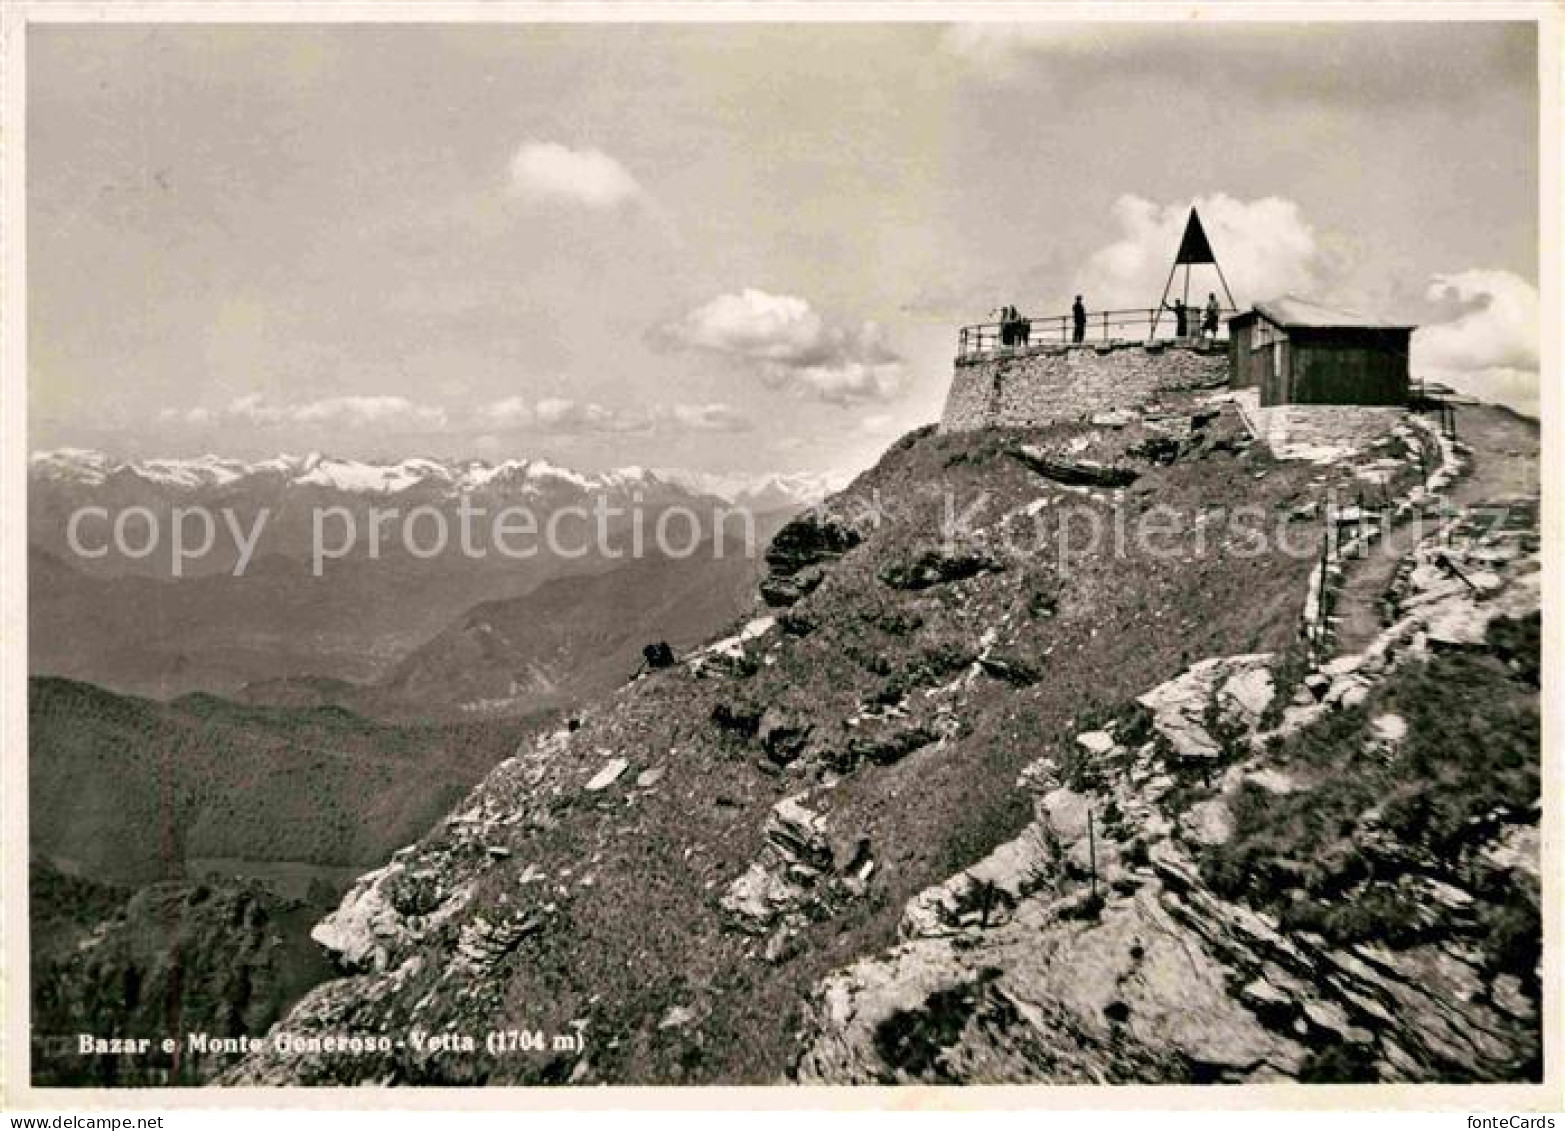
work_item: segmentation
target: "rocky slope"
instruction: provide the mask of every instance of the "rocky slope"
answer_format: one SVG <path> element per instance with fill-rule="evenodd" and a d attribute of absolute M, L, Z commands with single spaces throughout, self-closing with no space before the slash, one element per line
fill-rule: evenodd
<path fill-rule="evenodd" d="M 82 1057 L 77 1034 L 136 1035 L 203 1034 L 221 1043 L 264 1029 L 309 986 L 330 974 L 326 963 L 300 926 L 321 909 L 301 900 L 283 900 L 257 885 L 229 882 L 159 883 L 134 891 L 63 875 L 44 866 L 32 868 L 29 885 L 30 972 L 33 1081 L 38 1086 L 199 1084 L 237 1057 L 218 1055 L 211 1044 L 166 1053 L 155 1039 L 145 1054 Z"/>
<path fill-rule="evenodd" d="M 1500 635 L 1526 669 L 1533 550 L 1494 560 L 1489 589 L 1430 597 L 1429 571 L 1402 574 L 1401 626 L 1378 653 L 1316 673 L 1300 630 L 1328 520 L 1320 501 L 1332 489 L 1403 496 L 1434 445 L 1410 428 L 1357 468 L 1280 463 L 1247 439 L 1231 407 L 1195 393 L 1081 424 L 951 437 L 915 432 L 820 512 L 779 532 L 755 618 L 674 669 L 629 684 L 563 729 L 522 747 L 431 832 L 362 880 L 314 932 L 344 973 L 309 993 L 226 1082 L 312 1083 L 1221 1080 L 1262 1078 L 1518 1078 L 1536 1065 L 1535 883 L 1536 771 L 1536 693 L 1506 662 L 1485 660 Z M 1445 615 L 1463 619 L 1471 664 L 1452 679 L 1500 681 L 1469 704 L 1478 713 L 1503 700 L 1508 774 L 1481 814 L 1458 810 L 1452 798 L 1471 797 L 1477 724 L 1456 734 L 1456 769 L 1424 730 L 1428 695 L 1397 681 L 1423 663 Z M 1330 791 L 1340 781 L 1437 783 L 1396 810 Z M 1379 929 L 1433 892 L 1453 906 L 1412 933 Z M 1247 887 L 1243 862 L 1266 863 L 1271 883 Z M 343 1033 L 377 1038 L 347 1050 L 320 1043 Z M 1155 517 L 1156 537 L 1114 536 Z M 1290 835 L 1265 838 L 1276 805 Z"/>
<path fill-rule="evenodd" d="M 1541 1077 L 1538 656 L 1541 583 L 1536 495 L 1486 494 L 1464 482 L 1455 496 L 1484 503 L 1462 508 L 1429 488 L 1450 488 L 1464 460 L 1444 441 L 1446 465 L 1400 511 L 1413 540 L 1384 596 L 1385 626 L 1362 651 L 1337 654 L 1287 689 L 1288 663 L 1270 653 L 1210 658 L 1142 695 L 1117 718 L 1024 769 L 1018 785 L 1033 794 L 1035 818 L 1021 836 L 907 904 L 896 947 L 828 977 L 815 997 L 797 1077 L 819 1083 L 1325 1080 L 1515 1080 Z M 1480 480 L 1513 487 L 1516 450 L 1483 452 Z M 1354 520 L 1329 558 L 1348 561 L 1382 536 Z"/>

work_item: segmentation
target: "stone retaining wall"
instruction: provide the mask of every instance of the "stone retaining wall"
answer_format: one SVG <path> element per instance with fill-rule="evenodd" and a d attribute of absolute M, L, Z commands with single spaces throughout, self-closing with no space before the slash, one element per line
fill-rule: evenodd
<path fill-rule="evenodd" d="M 994 426 L 1031 426 L 1076 419 L 1098 412 L 1141 405 L 1163 391 L 1214 385 L 1228 380 L 1229 364 L 1226 349 L 1204 349 L 1188 345 L 1129 343 L 1099 343 L 1076 346 L 1050 345 L 957 361 L 941 424 L 941 431 L 962 431 Z"/>
<path fill-rule="evenodd" d="M 1399 406 L 1313 405 L 1280 405 L 1255 408 L 1249 422 L 1258 438 L 1263 439 L 1282 459 L 1307 450 L 1329 450 L 1341 456 L 1364 450 L 1375 440 L 1387 434 L 1408 417 L 1406 409 Z"/>

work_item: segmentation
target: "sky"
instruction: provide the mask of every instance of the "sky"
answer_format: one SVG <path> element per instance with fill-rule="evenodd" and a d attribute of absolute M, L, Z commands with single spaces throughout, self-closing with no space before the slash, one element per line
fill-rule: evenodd
<path fill-rule="evenodd" d="M 31 26 L 28 30 L 29 445 L 98 447 L 120 457 L 325 451 L 343 457 L 547 458 L 591 471 L 630 463 L 720 472 L 849 470 L 869 464 L 897 435 L 940 416 L 959 328 L 1009 302 L 1032 314 L 1062 313 L 1079 291 L 1091 309 L 1155 304 L 1189 208 L 1197 205 L 1239 306 L 1288 292 L 1415 323 L 1413 371 L 1535 412 L 1538 399 L 1538 96 L 1535 28 L 1528 24 L 1184 24 L 185 25 Z"/>

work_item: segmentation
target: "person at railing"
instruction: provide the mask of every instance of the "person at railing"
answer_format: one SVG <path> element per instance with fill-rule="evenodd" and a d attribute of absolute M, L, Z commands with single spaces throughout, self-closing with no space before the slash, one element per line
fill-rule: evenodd
<path fill-rule="evenodd" d="M 1173 312 L 1175 317 L 1176 331 L 1176 338 L 1182 340 L 1188 337 L 1188 327 L 1189 309 L 1182 299 L 1176 299 L 1172 305 L 1164 302 L 1163 307 Z"/>
<path fill-rule="evenodd" d="M 1072 308 L 1073 330 L 1073 342 L 1078 343 L 1083 342 L 1086 328 L 1087 314 L 1082 297 L 1079 293 L 1075 298 Z"/>
<path fill-rule="evenodd" d="M 1030 321 L 1021 317 L 1014 304 L 1000 307 L 1000 344 L 1004 347 L 1028 346 L 1030 337 Z"/>
<path fill-rule="evenodd" d="M 1205 310 L 1202 327 L 1203 338 L 1209 335 L 1212 341 L 1216 341 L 1218 334 L 1221 310 L 1220 304 L 1213 293 L 1209 293 L 1209 298 Z"/>
<path fill-rule="evenodd" d="M 1025 347 L 1029 344 L 1030 332 L 1030 321 L 1022 317 L 1014 305 L 1009 308 L 1009 313 L 1011 332 L 1011 345 Z"/>

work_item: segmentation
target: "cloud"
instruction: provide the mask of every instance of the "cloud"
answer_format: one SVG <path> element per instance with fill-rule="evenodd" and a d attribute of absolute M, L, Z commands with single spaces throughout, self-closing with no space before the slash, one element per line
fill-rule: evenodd
<path fill-rule="evenodd" d="M 643 415 L 609 408 L 594 402 L 582 402 L 566 398 L 548 397 L 538 401 L 534 408 L 535 419 L 540 427 L 556 432 L 573 433 L 618 433 L 644 431 L 648 430 L 648 419 Z"/>
<path fill-rule="evenodd" d="M 1536 30 L 1521 24 L 1330 24 L 1157 21 L 1038 21 L 1021 23 L 965 23 L 947 28 L 941 47 L 980 78 L 996 82 L 1039 81 L 1060 92 L 1079 92 L 1099 84 L 1123 84 L 1128 76 L 1165 78 L 1198 90 L 1218 88 L 1272 102 L 1367 103 L 1377 105 L 1467 103 L 1475 90 L 1509 86 L 1528 88 L 1536 81 Z"/>
<path fill-rule="evenodd" d="M 250 394 L 233 400 L 220 414 L 223 418 L 259 426 L 293 425 L 337 428 L 374 427 L 405 431 L 433 431 L 443 429 L 449 421 L 445 409 L 422 405 L 400 396 L 368 395 L 331 397 L 287 405 L 268 404 L 260 394 Z M 206 410 L 196 409 L 190 413 L 198 413 Z"/>
<path fill-rule="evenodd" d="M 480 410 L 480 417 L 493 427 L 512 428 L 530 425 L 535 419 L 533 411 L 524 398 L 519 396 L 513 396 L 492 403 Z"/>
<path fill-rule="evenodd" d="M 1333 273 L 1331 260 L 1296 203 L 1276 196 L 1246 202 L 1218 193 L 1193 201 L 1218 261 L 1239 305 L 1289 292 L 1308 293 L 1325 284 Z M 1078 278 L 1076 289 L 1085 295 L 1089 309 L 1153 307 L 1162 292 L 1188 218 L 1191 202 L 1160 204 L 1129 194 L 1119 197 L 1112 209 L 1121 236 L 1089 257 Z M 1204 301 L 1207 291 L 1223 294 L 1215 273 L 1210 266 L 1192 268 L 1193 301 Z"/>
<path fill-rule="evenodd" d="M 163 408 L 157 415 L 157 420 L 161 423 L 201 427 L 214 423 L 218 417 L 213 411 L 204 407 L 196 407 L 188 409 Z"/>
<path fill-rule="evenodd" d="M 856 326 L 830 323 L 803 298 L 747 288 L 738 293 L 721 295 L 653 333 L 654 343 L 703 351 L 755 366 L 765 383 L 838 405 L 891 399 L 901 391 L 906 374 L 902 358 L 890 348 L 879 325 L 869 321 Z"/>
<path fill-rule="evenodd" d="M 516 151 L 509 165 L 510 186 L 513 193 L 525 200 L 536 203 L 564 203 L 595 209 L 612 209 L 622 205 L 648 199 L 644 189 L 619 161 L 597 149 L 572 149 L 553 142 L 527 142 Z"/>
<path fill-rule="evenodd" d="M 748 431 L 754 427 L 753 421 L 726 403 L 681 403 L 633 408 L 613 408 L 597 403 L 559 397 L 545 397 L 530 406 L 520 396 L 493 403 L 480 411 L 479 418 L 486 426 L 574 434 L 722 433 Z"/>
<path fill-rule="evenodd" d="M 447 427 L 450 418 L 445 410 L 436 406 L 422 405 L 401 396 L 357 395 L 338 396 L 288 404 L 269 403 L 261 394 L 246 394 L 217 409 L 199 406 L 186 409 L 164 408 L 155 415 L 159 423 L 201 428 L 225 424 L 253 427 L 290 427 L 322 430 L 329 429 L 376 428 L 389 431 L 414 432 L 441 431 Z"/>
<path fill-rule="evenodd" d="M 270 428 L 291 427 L 304 431 L 372 428 L 389 432 L 477 433 L 480 440 L 494 444 L 497 433 L 518 431 L 572 435 L 732 433 L 753 430 L 754 422 L 732 406 L 721 402 L 660 404 L 645 407 L 619 408 L 569 398 L 545 397 L 531 404 L 523 396 L 512 396 L 473 408 L 453 409 L 417 403 L 401 396 L 342 396 L 290 404 L 272 404 L 258 394 L 248 394 L 218 410 L 202 407 L 183 409 L 165 408 L 155 415 L 159 424 L 200 428 L 220 424 Z"/>
<path fill-rule="evenodd" d="M 731 406 L 721 403 L 683 404 L 673 406 L 669 414 L 678 429 L 693 432 L 723 433 L 744 432 L 753 430 L 755 422 Z"/>
<path fill-rule="evenodd" d="M 1426 326 L 1414 332 L 1410 348 L 1413 374 L 1445 383 L 1481 399 L 1506 404 L 1535 416 L 1539 410 L 1540 312 L 1538 289 L 1522 278 L 1504 270 L 1471 270 L 1432 278 L 1426 297 L 1434 302 L 1456 302 L 1468 308 L 1451 320 Z"/>

